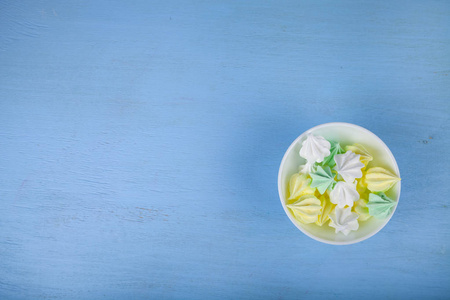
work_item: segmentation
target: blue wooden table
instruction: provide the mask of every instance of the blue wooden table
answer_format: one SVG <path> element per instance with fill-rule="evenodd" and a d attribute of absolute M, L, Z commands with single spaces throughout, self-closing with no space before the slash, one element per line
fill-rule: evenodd
<path fill-rule="evenodd" d="M 449 140 L 450 130 L 450 1 L 5 1 L 0 2 L 0 299 L 331 299 L 448 299 L 450 295 Z M 330 246 L 310 239 L 293 226 L 282 209 L 277 191 L 277 171 L 285 150 L 298 135 L 317 124 L 339 120 L 360 125 L 380 136 L 395 154 L 402 176 L 402 195 L 395 215 L 384 229 L 369 240 L 350 246 Z"/>

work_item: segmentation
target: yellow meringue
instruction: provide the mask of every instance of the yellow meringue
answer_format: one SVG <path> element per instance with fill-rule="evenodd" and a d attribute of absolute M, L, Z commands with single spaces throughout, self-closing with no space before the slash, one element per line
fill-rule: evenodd
<path fill-rule="evenodd" d="M 357 180 L 356 189 L 358 193 L 359 193 L 361 197 L 368 197 L 368 195 L 370 192 L 367 188 L 367 187 L 362 179 L 358 179 L 360 180 Z M 363 171 L 363 175 L 364 177 L 364 173 Z"/>
<path fill-rule="evenodd" d="M 355 153 L 360 155 L 360 160 L 364 165 L 365 167 L 363 168 L 367 167 L 368 163 L 373 160 L 373 158 L 369 152 L 367 151 L 365 147 L 360 144 L 354 144 L 345 147 L 346 151 L 350 151 L 349 150 Z"/>
<path fill-rule="evenodd" d="M 318 221 L 318 216 L 322 213 L 321 201 L 312 195 L 303 195 L 300 199 L 293 203 L 286 206 L 292 211 L 295 218 L 299 221 L 306 224 L 313 223 Z"/>
<path fill-rule="evenodd" d="M 325 195 L 324 195 L 319 198 L 321 202 L 322 210 L 321 214 L 318 216 L 318 220 L 315 223 L 320 226 L 324 225 L 325 224 L 330 220 L 329 215 L 334 209 L 336 205 L 332 204 L 329 200 Z"/>
<path fill-rule="evenodd" d="M 368 200 L 362 198 L 355 202 L 354 209 L 355 211 L 359 216 L 358 220 L 360 221 L 364 221 L 368 220 L 371 216 L 369 213 L 369 210 L 367 206 Z"/>
<path fill-rule="evenodd" d="M 288 200 L 293 200 L 297 199 L 302 196 L 308 194 L 314 194 L 314 193 L 316 189 L 310 187 L 311 179 L 306 176 L 308 175 L 296 173 L 291 176 L 289 184 L 289 196 Z"/>
<path fill-rule="evenodd" d="M 373 192 L 383 192 L 388 190 L 396 183 L 401 180 L 401 179 L 387 170 L 383 168 L 379 167 L 373 167 L 367 170 L 363 180 L 368 189 Z"/>

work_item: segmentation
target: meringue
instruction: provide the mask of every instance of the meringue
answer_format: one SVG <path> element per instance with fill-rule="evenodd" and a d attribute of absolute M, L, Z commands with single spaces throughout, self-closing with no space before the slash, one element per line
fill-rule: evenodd
<path fill-rule="evenodd" d="M 362 178 L 362 173 L 361 169 L 365 166 L 360 160 L 360 155 L 355 154 L 351 151 L 347 151 L 346 153 L 342 154 L 338 154 L 334 157 L 336 164 L 334 168 L 338 173 L 345 181 L 349 183 L 353 183 L 356 178 Z"/>
<path fill-rule="evenodd" d="M 369 213 L 369 210 L 367 206 L 368 201 L 362 198 L 355 202 L 354 209 L 355 211 L 359 216 L 358 220 L 360 221 L 364 221 L 368 220 L 371 216 Z"/>
<path fill-rule="evenodd" d="M 330 150 L 331 144 L 327 140 L 320 136 L 315 136 L 311 134 L 308 134 L 306 140 L 302 142 L 302 146 L 299 152 L 300 156 L 304 158 L 309 162 L 315 162 L 319 163 L 323 161 L 325 157 L 330 156 Z"/>
<path fill-rule="evenodd" d="M 303 196 L 293 204 L 288 204 L 287 206 L 292 212 L 295 218 L 299 221 L 306 224 L 313 223 L 318 221 L 318 216 L 322 213 L 321 201 L 311 194 Z"/>
<path fill-rule="evenodd" d="M 334 180 L 335 175 L 331 171 L 330 167 L 326 166 L 325 168 L 320 167 L 322 166 L 317 166 L 317 169 L 315 173 L 311 173 L 310 175 L 312 179 L 311 186 L 312 187 L 316 187 L 320 194 L 324 194 L 327 189 L 332 189 L 334 184 L 336 183 L 335 178 Z"/>
<path fill-rule="evenodd" d="M 314 171 L 314 167 L 315 163 L 313 162 L 311 162 L 307 161 L 305 165 L 301 165 L 299 168 L 299 172 L 301 173 L 308 174 Z"/>
<path fill-rule="evenodd" d="M 355 184 L 351 184 L 343 181 L 338 181 L 340 182 L 337 182 L 333 189 L 330 193 L 330 200 L 333 204 L 337 204 L 338 207 L 341 208 L 345 207 L 347 205 L 350 207 L 352 207 L 355 201 L 359 200 L 360 196 L 356 190 L 356 188 Z"/>
<path fill-rule="evenodd" d="M 359 227 L 358 218 L 358 214 L 352 212 L 350 207 L 346 208 L 342 208 L 336 207 L 333 213 L 329 216 L 331 220 L 329 226 L 335 228 L 335 233 L 341 232 L 345 235 L 349 235 L 350 231 L 356 231 Z"/>
<path fill-rule="evenodd" d="M 297 199 L 302 196 L 308 194 L 314 194 L 315 190 L 315 188 L 310 188 L 311 179 L 307 178 L 308 177 L 304 174 L 303 174 L 296 173 L 291 176 L 289 183 L 289 196 L 288 200 L 293 200 Z"/>
<path fill-rule="evenodd" d="M 369 210 L 369 214 L 374 217 L 380 219 L 385 218 L 390 215 L 392 211 L 396 204 L 397 203 L 393 200 L 389 198 L 383 193 L 382 192 L 377 195 L 378 194 L 371 193 L 369 196 L 369 200 L 367 204 L 368 210 Z"/>
<path fill-rule="evenodd" d="M 359 154 L 360 156 L 360 161 L 364 164 L 364 168 L 367 167 L 368 163 L 373 160 L 373 158 L 369 152 L 367 151 L 365 147 L 360 144 L 354 144 L 345 147 L 346 151 L 351 151 L 356 154 Z"/>
<path fill-rule="evenodd" d="M 327 223 L 330 218 L 329 217 L 330 214 L 334 209 L 336 205 L 332 204 L 324 195 L 320 197 L 321 204 L 322 208 L 322 212 L 321 213 L 318 217 L 318 219 L 316 222 L 317 225 L 321 226 Z"/>
<path fill-rule="evenodd" d="M 364 178 L 364 182 L 369 190 L 373 192 L 383 192 L 388 190 L 396 183 L 401 180 L 401 179 L 387 170 L 383 168 L 379 167 L 372 167 L 366 171 Z"/>
<path fill-rule="evenodd" d="M 335 165 L 335 158 L 334 160 L 335 155 L 344 153 L 345 152 L 341 147 L 339 143 L 335 142 L 333 142 L 330 149 L 330 155 L 325 158 L 322 163 L 322 165 L 328 165 L 331 167 Z"/>
<path fill-rule="evenodd" d="M 368 187 L 364 184 L 364 180 L 360 179 L 358 181 L 357 179 L 356 189 L 358 193 L 359 193 L 361 197 L 363 196 L 367 196 L 368 198 L 368 194 L 371 192 L 366 188 Z M 364 177 L 364 174 L 363 175 Z"/>

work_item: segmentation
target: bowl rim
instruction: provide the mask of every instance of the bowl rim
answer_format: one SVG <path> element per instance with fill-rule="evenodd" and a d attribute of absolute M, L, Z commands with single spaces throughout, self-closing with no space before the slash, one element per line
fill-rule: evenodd
<path fill-rule="evenodd" d="M 278 191 L 280 200 L 283 208 L 286 214 L 295 226 L 306 235 L 315 240 L 324 243 L 334 245 L 348 245 L 357 243 L 365 240 L 373 236 L 386 226 L 394 214 L 400 200 L 401 188 L 401 181 L 398 182 L 398 193 L 394 209 L 390 215 L 381 226 L 371 233 L 357 239 L 348 241 L 330 241 L 316 236 L 303 229 L 293 218 L 286 205 L 282 194 L 281 179 L 282 170 L 288 155 L 292 150 L 292 149 L 299 141 L 302 138 L 308 133 L 325 127 L 336 126 L 336 125 L 354 128 L 364 131 L 373 136 L 386 150 L 393 162 L 393 166 L 397 175 L 401 178 L 397 162 L 394 156 L 387 145 L 375 134 L 369 130 L 361 126 L 355 124 L 343 122 L 332 122 L 321 124 L 308 129 L 298 136 L 291 144 L 286 151 L 281 161 L 278 173 Z"/>

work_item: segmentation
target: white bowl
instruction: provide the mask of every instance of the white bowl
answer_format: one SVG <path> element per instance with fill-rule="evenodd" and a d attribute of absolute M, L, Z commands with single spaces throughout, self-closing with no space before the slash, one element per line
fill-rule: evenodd
<path fill-rule="evenodd" d="M 289 180 L 292 174 L 298 172 L 298 167 L 307 161 L 298 155 L 302 142 L 306 139 L 306 134 L 311 133 L 322 136 L 326 139 L 340 142 L 342 146 L 357 143 L 362 144 L 371 153 L 374 158 L 369 167 L 377 166 L 385 168 L 400 177 L 399 170 L 395 158 L 389 149 L 382 140 L 373 133 L 362 127 L 353 124 L 336 122 L 323 124 L 312 128 L 300 135 L 290 146 L 287 150 L 283 158 L 279 169 L 278 180 L 278 189 L 281 203 L 287 215 L 294 225 L 309 237 L 321 242 L 336 245 L 343 245 L 356 243 L 364 240 L 374 235 L 378 232 L 387 224 L 394 213 L 399 201 L 401 186 L 401 182 L 396 183 L 386 194 L 390 198 L 396 200 L 396 204 L 390 216 L 385 219 L 377 219 L 373 217 L 368 220 L 363 222 L 359 222 L 359 229 L 350 233 L 346 236 L 341 233 L 335 233 L 335 229 L 330 227 L 328 223 L 320 227 L 315 224 L 304 224 L 296 220 L 286 206 L 286 194 Z"/>

